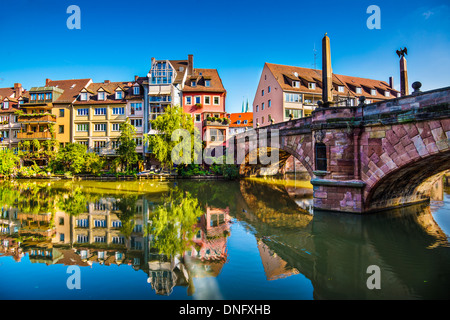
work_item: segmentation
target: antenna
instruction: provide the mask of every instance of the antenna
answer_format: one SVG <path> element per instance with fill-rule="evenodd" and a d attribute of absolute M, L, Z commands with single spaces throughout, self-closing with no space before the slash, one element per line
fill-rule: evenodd
<path fill-rule="evenodd" d="M 317 51 L 315 47 L 315 42 L 314 45 L 313 51 L 314 59 L 314 69 L 316 69 L 316 65 Z"/>

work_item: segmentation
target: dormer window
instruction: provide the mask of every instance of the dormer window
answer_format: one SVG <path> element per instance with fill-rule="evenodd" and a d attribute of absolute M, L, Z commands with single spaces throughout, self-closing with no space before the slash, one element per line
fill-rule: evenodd
<path fill-rule="evenodd" d="M 236 123 L 239 125 L 241 123 L 240 119 L 239 121 L 238 119 Z"/>
<path fill-rule="evenodd" d="M 390 92 L 389 91 L 385 91 L 385 97 L 390 97 Z"/>
<path fill-rule="evenodd" d="M 339 92 L 343 93 L 344 91 L 344 86 L 338 86 L 338 92 Z"/>
<path fill-rule="evenodd" d="M 36 94 L 31 94 L 30 97 L 31 100 L 36 100 L 37 96 Z"/>
<path fill-rule="evenodd" d="M 316 89 L 316 83 L 313 82 L 309 82 L 308 84 L 308 88 L 312 90 Z"/>
<path fill-rule="evenodd" d="M 376 95 L 376 89 L 371 89 L 371 95 L 374 95 L 372 96 Z"/>
<path fill-rule="evenodd" d="M 139 85 L 138 87 L 137 85 L 133 87 L 133 93 L 134 95 L 138 95 L 140 94 L 140 90 Z"/>
<path fill-rule="evenodd" d="M 397 97 L 401 97 L 401 93 L 399 91 L 397 94 Z"/>
<path fill-rule="evenodd" d="M 192 87 L 196 87 L 196 81 L 191 81 L 191 85 Z"/>
<path fill-rule="evenodd" d="M 361 87 L 356 87 L 356 92 L 357 94 L 361 94 L 362 92 L 362 91 Z"/>
<path fill-rule="evenodd" d="M 210 87 L 211 85 L 211 84 L 210 80 L 205 80 L 205 87 Z"/>
<path fill-rule="evenodd" d="M 298 88 L 300 87 L 300 82 L 298 81 L 293 81 L 292 84 L 293 87 Z"/>
<path fill-rule="evenodd" d="M 87 93 L 86 92 L 82 92 L 81 95 L 80 99 L 82 100 L 80 101 L 87 101 Z"/>
<path fill-rule="evenodd" d="M 120 100 L 123 99 L 123 92 L 121 91 L 116 91 L 116 92 L 115 96 L 116 100 Z"/>
<path fill-rule="evenodd" d="M 4 101 L 3 104 L 3 109 L 8 109 L 9 107 L 9 101 Z"/>
<path fill-rule="evenodd" d="M 98 92 L 98 100 L 105 100 L 105 92 Z"/>

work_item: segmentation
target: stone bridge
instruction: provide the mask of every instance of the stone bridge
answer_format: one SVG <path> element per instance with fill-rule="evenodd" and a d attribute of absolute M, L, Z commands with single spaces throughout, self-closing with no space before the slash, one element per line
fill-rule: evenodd
<path fill-rule="evenodd" d="M 269 167 L 267 159 L 278 159 L 271 162 L 272 167 L 281 168 L 291 155 L 298 159 L 310 175 L 314 190 L 314 209 L 360 213 L 371 212 L 425 201 L 429 201 L 431 186 L 446 170 L 450 170 L 450 86 L 440 89 L 424 92 L 417 90 L 412 95 L 367 105 L 363 103 L 354 107 L 341 107 L 317 108 L 310 117 L 303 118 L 253 129 L 235 136 L 232 141 L 234 150 L 235 161 L 240 165 L 240 171 L 243 176 L 257 175 L 264 168 Z"/>

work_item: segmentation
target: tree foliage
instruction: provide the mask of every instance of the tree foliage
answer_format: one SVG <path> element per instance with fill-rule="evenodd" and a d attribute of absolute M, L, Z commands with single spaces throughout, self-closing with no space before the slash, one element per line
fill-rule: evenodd
<path fill-rule="evenodd" d="M 2 149 L 4 150 L 0 150 L 0 174 L 3 175 L 9 175 L 13 173 L 16 169 L 18 166 L 20 162 L 20 160 L 19 156 L 15 154 L 12 150 L 8 149 Z"/>
<path fill-rule="evenodd" d="M 169 106 L 165 109 L 165 113 L 159 116 L 151 122 L 152 128 L 158 132 L 157 134 L 152 134 L 144 135 L 144 143 L 148 143 L 149 148 L 157 160 L 163 165 L 172 168 L 173 166 L 172 151 L 182 140 L 182 138 L 176 141 L 172 141 L 172 136 L 176 130 L 183 129 L 187 131 L 191 138 L 191 156 L 189 161 L 185 161 L 185 164 L 194 162 L 196 155 L 194 151 L 194 144 L 195 146 L 195 151 L 201 149 L 201 145 L 195 145 L 202 142 L 194 139 L 197 134 L 191 115 L 183 112 L 183 109 L 179 106 Z"/>
<path fill-rule="evenodd" d="M 135 164 L 138 160 L 138 156 L 136 152 L 136 143 L 135 139 L 136 131 L 135 127 L 131 124 L 128 118 L 125 122 L 120 125 L 120 135 L 118 139 L 119 143 L 119 148 L 118 146 L 117 152 L 118 158 L 122 165 L 122 167 L 129 171 L 130 167 Z"/>
<path fill-rule="evenodd" d="M 83 170 L 85 164 L 86 146 L 80 144 L 72 143 L 68 143 L 65 147 L 61 148 L 56 155 L 54 160 L 51 162 L 50 166 L 52 167 L 53 171 L 57 171 L 61 170 L 65 172 L 71 172 L 72 174 L 79 173 Z"/>

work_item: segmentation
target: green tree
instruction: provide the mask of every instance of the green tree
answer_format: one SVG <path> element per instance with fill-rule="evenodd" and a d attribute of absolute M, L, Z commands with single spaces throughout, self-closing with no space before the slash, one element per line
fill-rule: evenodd
<path fill-rule="evenodd" d="M 192 240 L 196 232 L 195 226 L 200 216 L 205 213 L 201 208 L 197 199 L 192 197 L 189 192 L 184 192 L 176 188 L 171 190 L 167 195 L 163 196 L 161 205 L 157 206 L 150 216 L 150 221 L 147 232 L 153 236 L 153 240 L 152 247 L 158 250 L 160 254 L 164 254 L 168 256 L 174 256 L 182 253 L 192 245 Z"/>
<path fill-rule="evenodd" d="M 163 165 L 172 168 L 173 166 L 172 151 L 180 142 L 184 138 L 181 138 L 175 141 L 172 141 L 172 137 L 175 131 L 179 129 L 187 130 L 191 139 L 191 158 L 181 162 L 184 164 L 188 164 L 193 163 L 196 159 L 197 154 L 193 150 L 201 150 L 201 142 L 199 139 L 195 139 L 195 136 L 199 136 L 198 131 L 197 132 L 190 114 L 184 113 L 182 108 L 179 106 L 169 106 L 165 109 L 165 113 L 159 116 L 151 122 L 152 128 L 158 132 L 157 134 L 148 135 L 144 135 L 144 143 L 148 143 L 149 148 L 158 161 Z"/>
<path fill-rule="evenodd" d="M 104 166 L 105 162 L 105 160 L 95 153 L 86 153 L 84 157 L 84 162 L 83 169 L 82 171 L 86 173 L 96 174 L 100 173 L 100 172 Z"/>
<path fill-rule="evenodd" d="M 117 150 L 118 158 L 122 165 L 122 167 L 126 167 L 126 171 L 129 171 L 130 166 L 134 165 L 138 160 L 138 156 L 136 152 L 136 143 L 135 139 L 136 131 L 135 127 L 131 124 L 128 118 L 125 122 L 120 125 L 120 130 L 121 132 L 119 138 L 118 137 L 119 146 Z"/>
<path fill-rule="evenodd" d="M 8 149 L 4 149 L 0 151 L 0 174 L 3 175 L 9 175 L 13 173 L 15 171 L 19 164 L 20 160 L 19 156 L 15 154 L 12 150 Z"/>
<path fill-rule="evenodd" d="M 65 172 L 78 173 L 82 171 L 84 167 L 86 150 L 86 146 L 79 144 L 72 143 L 68 143 L 65 147 L 61 148 L 56 155 L 55 159 L 51 163 L 51 167 L 54 171 L 59 170 L 64 170 Z"/>
<path fill-rule="evenodd" d="M 58 201 L 58 205 L 59 209 L 70 215 L 75 216 L 88 211 L 87 204 L 88 206 L 88 200 L 84 192 L 80 188 L 76 188 L 75 190 L 68 195 L 68 197 L 63 197 Z"/>

